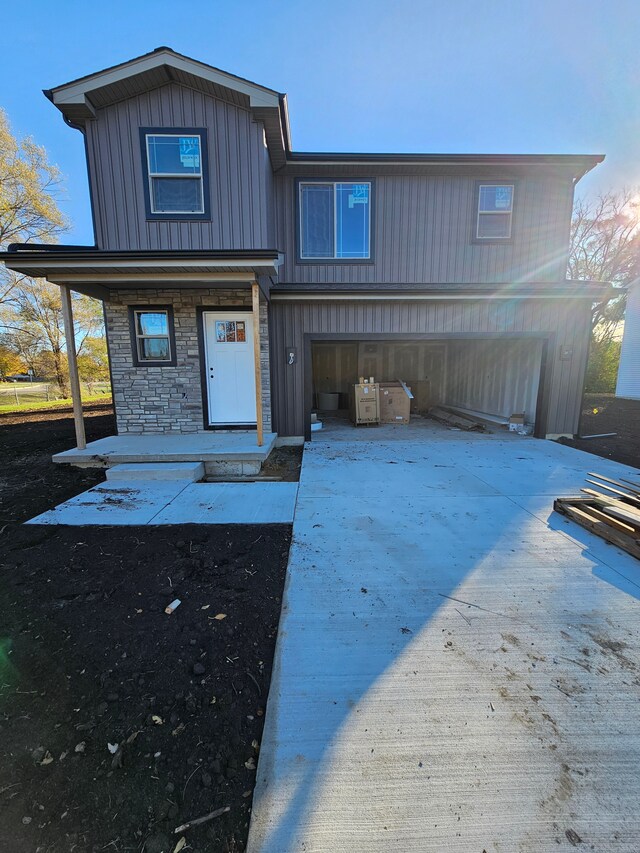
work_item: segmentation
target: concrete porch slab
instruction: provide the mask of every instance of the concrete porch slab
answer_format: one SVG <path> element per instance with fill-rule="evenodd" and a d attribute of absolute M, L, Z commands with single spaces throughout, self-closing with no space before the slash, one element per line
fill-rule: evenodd
<path fill-rule="evenodd" d="M 196 482 L 204 477 L 205 469 L 203 462 L 162 462 L 160 463 L 123 463 L 112 466 L 106 470 L 106 477 L 108 481 L 125 480 L 135 480 L 139 481 L 154 480 L 188 480 L 192 482 Z"/>
<path fill-rule="evenodd" d="M 275 433 L 265 433 L 263 446 L 258 448 L 255 431 L 237 431 L 225 433 L 213 432 L 175 435 L 128 435 L 110 436 L 90 443 L 82 450 L 75 448 L 52 456 L 54 462 L 71 464 L 88 467 L 107 467 L 122 463 L 190 462 L 203 462 L 208 463 L 265 461 L 273 448 L 277 437 Z"/>

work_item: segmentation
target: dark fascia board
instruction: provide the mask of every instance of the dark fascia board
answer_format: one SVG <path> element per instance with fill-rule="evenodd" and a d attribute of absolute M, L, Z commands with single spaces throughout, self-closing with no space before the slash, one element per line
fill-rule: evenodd
<path fill-rule="evenodd" d="M 539 295 L 567 296 L 589 299 L 606 297 L 613 298 L 619 295 L 620 291 L 606 282 L 586 281 L 567 281 L 557 282 L 530 282 L 518 284 L 507 283 L 440 283 L 434 284 L 412 283 L 387 285 L 383 284 L 375 285 L 368 283 L 360 286 L 354 283 L 334 285 L 296 285 L 279 284 L 272 286 L 271 293 L 275 295 L 293 295 L 334 294 L 338 296 L 367 294 L 375 299 L 376 294 L 386 295 L 395 294 L 432 294 L 442 296 L 462 294 L 502 296 L 507 299 L 516 296 Z"/>
<path fill-rule="evenodd" d="M 287 165 L 321 165 L 334 166 L 338 164 L 371 166 L 376 165 L 396 165 L 436 166 L 458 168 L 463 167 L 468 168 L 494 166 L 504 166 L 521 168 L 544 167 L 561 168 L 571 173 L 576 181 L 605 159 L 605 155 L 599 154 L 450 154 L 412 153 L 332 153 L 310 152 L 289 152 L 287 156 Z"/>
<path fill-rule="evenodd" d="M 182 259 L 232 259 L 252 261 L 277 260 L 281 254 L 277 249 L 205 250 L 101 250 L 93 246 L 73 246 L 25 243 L 10 244 L 6 252 L 0 252 L 0 260 L 15 261 L 17 254 L 23 257 L 27 255 L 32 259 L 50 258 L 53 254 L 59 259 L 101 259 L 105 260 Z"/>

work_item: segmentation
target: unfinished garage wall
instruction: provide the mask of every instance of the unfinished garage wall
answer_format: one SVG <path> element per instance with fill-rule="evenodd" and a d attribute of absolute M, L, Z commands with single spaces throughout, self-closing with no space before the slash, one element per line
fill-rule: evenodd
<path fill-rule="evenodd" d="M 373 341 L 342 342 L 317 342 L 312 348 L 314 392 L 337 392 L 343 395 L 342 405 L 346 407 L 346 395 L 351 392 L 354 384 L 360 376 L 374 377 L 376 381 L 386 382 L 401 379 L 410 387 L 414 395 L 413 410 L 419 412 L 426 411 L 429 407 L 443 402 L 444 388 L 446 343 L 424 341 L 396 342 Z"/>
<path fill-rule="evenodd" d="M 496 340 L 450 341 L 448 345 L 447 374 L 444 403 L 448 405 L 507 419 L 512 413 L 524 412 L 528 423 L 535 423 L 542 351 L 542 340 L 515 339 L 506 341 Z"/>
<path fill-rule="evenodd" d="M 279 299 L 274 297 L 271 304 L 270 315 L 274 428 L 281 436 L 303 436 L 309 423 L 313 382 L 310 352 L 307 361 L 306 348 L 312 342 L 328 339 L 371 342 L 386 336 L 408 342 L 422 339 L 443 342 L 457 338 L 539 338 L 548 341 L 547 378 L 542 427 L 547 435 L 574 434 L 578 428 L 591 319 L 590 298 L 525 298 L 390 300 L 345 300 Z M 286 354 L 291 346 L 299 356 L 294 364 L 286 364 Z"/>

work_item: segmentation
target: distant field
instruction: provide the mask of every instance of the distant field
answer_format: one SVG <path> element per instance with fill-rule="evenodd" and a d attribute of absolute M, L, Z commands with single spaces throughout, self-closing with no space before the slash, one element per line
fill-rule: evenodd
<path fill-rule="evenodd" d="M 46 408 L 50 406 L 63 405 L 72 401 L 63 398 L 57 385 L 50 383 L 36 382 L 32 383 L 0 383 L 0 412 L 22 411 L 29 408 Z M 104 397 L 105 401 L 111 400 L 111 389 L 109 383 L 102 382 L 86 384 L 82 383 L 81 390 L 83 401 L 96 401 Z"/>

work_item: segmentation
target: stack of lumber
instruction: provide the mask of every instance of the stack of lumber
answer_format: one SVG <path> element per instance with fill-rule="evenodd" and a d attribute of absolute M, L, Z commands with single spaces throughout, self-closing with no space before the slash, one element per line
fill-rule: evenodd
<path fill-rule="evenodd" d="M 434 407 L 428 410 L 428 415 L 432 418 L 452 428 L 468 431 L 484 431 L 485 427 L 481 422 L 465 416 L 449 411 L 442 407 Z"/>
<path fill-rule="evenodd" d="M 554 509 L 640 560 L 640 481 L 635 483 L 622 478 L 618 481 L 590 472 L 586 481 L 597 489 L 587 487 L 580 489 L 586 497 L 558 498 L 554 503 Z"/>

